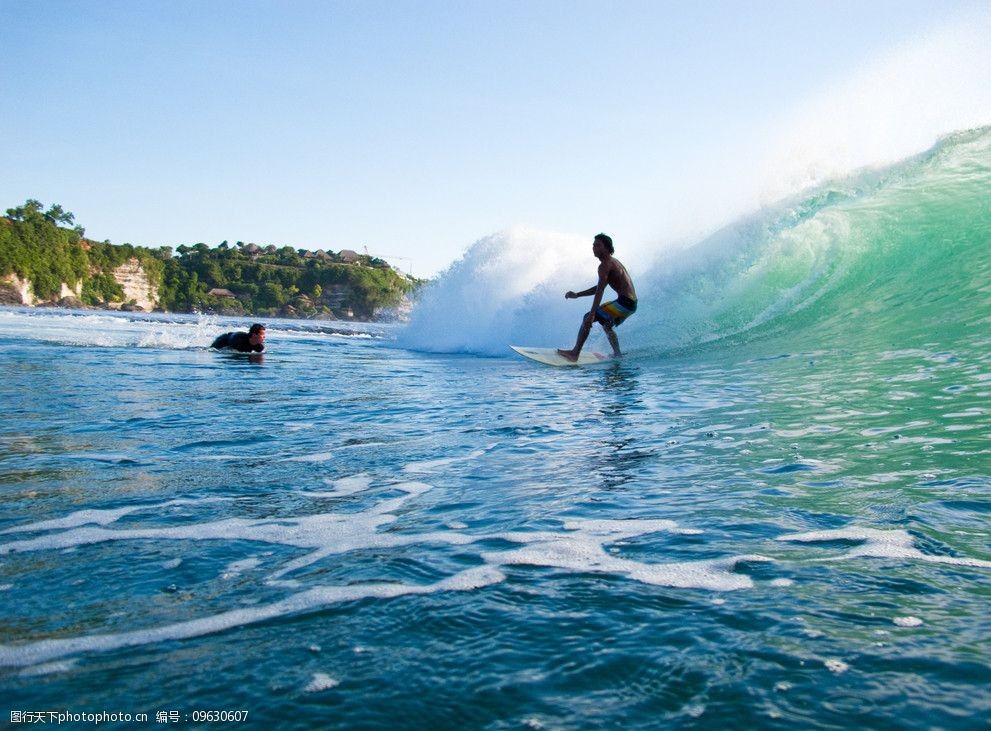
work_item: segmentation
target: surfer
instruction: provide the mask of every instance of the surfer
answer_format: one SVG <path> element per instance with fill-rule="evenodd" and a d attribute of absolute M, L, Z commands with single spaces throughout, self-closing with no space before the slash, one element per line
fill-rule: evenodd
<path fill-rule="evenodd" d="M 616 358 L 622 355 L 614 328 L 635 312 L 637 307 L 637 295 L 630 276 L 624 265 L 617 259 L 613 257 L 614 247 L 611 237 L 601 232 L 595 236 L 593 243 L 593 255 L 601 261 L 598 267 L 598 281 L 596 285 L 580 292 L 568 291 L 564 297 L 568 299 L 594 295 L 590 311 L 584 316 L 574 348 L 570 350 L 558 349 L 557 353 L 571 362 L 576 362 L 595 321 L 599 322 L 603 328 Z M 619 295 L 616 300 L 600 305 L 607 284 Z"/>
<path fill-rule="evenodd" d="M 242 352 L 263 352 L 266 332 L 264 324 L 256 323 L 251 325 L 248 332 L 228 332 L 217 337 L 212 344 L 211 348 L 219 349 L 228 348 Z"/>

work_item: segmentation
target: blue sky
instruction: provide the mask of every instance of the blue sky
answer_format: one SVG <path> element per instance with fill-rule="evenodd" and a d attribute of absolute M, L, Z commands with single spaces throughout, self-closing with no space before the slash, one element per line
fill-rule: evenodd
<path fill-rule="evenodd" d="M 0 209 L 30 198 L 64 205 L 93 238 L 152 246 L 239 240 L 304 248 L 367 249 L 420 276 L 434 276 L 479 238 L 518 224 L 583 236 L 607 230 L 622 247 L 642 251 L 711 222 L 713 200 L 738 199 L 780 133 L 782 120 L 881 57 L 979 9 L 980 4 L 914 0 L 691 2 L 416 1 L 304 2 L 198 2 L 0 0 Z"/>

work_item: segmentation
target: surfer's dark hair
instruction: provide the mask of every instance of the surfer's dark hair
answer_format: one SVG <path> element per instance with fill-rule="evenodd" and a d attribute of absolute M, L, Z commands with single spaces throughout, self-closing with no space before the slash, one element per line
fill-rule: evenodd
<path fill-rule="evenodd" d="M 593 240 L 600 241 L 605 245 L 611 255 L 614 253 L 614 245 L 611 237 L 603 233 L 598 233 Z"/>
<path fill-rule="evenodd" d="M 251 325 L 249 330 L 249 334 L 256 334 L 266 329 L 264 325 L 259 323 L 255 323 Z"/>

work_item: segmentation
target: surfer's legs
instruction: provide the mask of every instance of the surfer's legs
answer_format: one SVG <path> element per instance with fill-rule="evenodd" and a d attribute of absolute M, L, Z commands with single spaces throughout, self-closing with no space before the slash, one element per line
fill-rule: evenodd
<path fill-rule="evenodd" d="M 619 357 L 622 355 L 619 344 L 618 337 L 613 327 L 602 323 L 602 326 L 613 351 L 614 357 Z"/>
<path fill-rule="evenodd" d="M 577 361 L 579 355 L 583 346 L 589 335 L 595 317 L 591 313 L 587 313 L 584 318 L 578 333 L 577 339 L 574 348 L 571 350 L 558 349 L 557 353 L 572 362 Z"/>

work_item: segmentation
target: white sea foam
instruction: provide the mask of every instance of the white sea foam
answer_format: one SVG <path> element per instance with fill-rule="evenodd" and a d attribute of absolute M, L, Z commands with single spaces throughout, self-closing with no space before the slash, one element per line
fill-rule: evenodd
<path fill-rule="evenodd" d="M 266 606 L 241 608 L 211 616 L 165 626 L 121 633 L 46 640 L 13 646 L 0 646 L 0 665 L 33 665 L 80 652 L 105 651 L 163 641 L 190 638 L 346 601 L 445 591 L 470 591 L 504 580 L 502 566 L 516 564 L 551 566 L 578 571 L 600 571 L 623 575 L 646 584 L 725 591 L 753 586 L 750 578 L 733 572 L 740 562 L 769 560 L 758 556 L 740 556 L 717 560 L 664 564 L 649 564 L 611 557 L 603 549 L 603 543 L 659 531 L 682 531 L 674 522 L 665 520 L 612 520 L 568 521 L 564 532 L 513 533 L 471 537 L 453 531 L 402 535 L 376 532 L 393 518 L 385 512 L 399 508 L 404 502 L 430 488 L 422 483 L 402 483 L 392 486 L 404 494 L 399 498 L 386 500 L 363 513 L 341 515 L 329 514 L 277 520 L 230 519 L 192 526 L 149 529 L 108 530 L 104 528 L 80 528 L 37 539 L 4 544 L 0 552 L 40 550 L 103 541 L 136 539 L 251 540 L 317 549 L 285 565 L 271 577 L 278 577 L 335 553 L 366 547 L 386 547 L 436 542 L 465 545 L 479 540 L 497 538 L 526 546 L 520 549 L 482 554 L 487 565 L 466 570 L 427 586 L 392 583 L 313 587 Z M 230 563 L 224 575 L 231 576 L 261 565 L 256 557 Z M 366 484 L 357 480 L 352 485 Z"/>
<path fill-rule="evenodd" d="M 499 552 L 490 551 L 482 554 L 487 563 L 500 566 L 527 565 L 622 575 L 645 584 L 661 586 L 729 591 L 753 587 L 752 578 L 735 571 L 739 564 L 747 562 L 767 562 L 773 560 L 762 556 L 738 556 L 698 561 L 653 564 L 615 557 L 605 550 L 604 544 L 659 531 L 684 532 L 675 523 L 665 520 L 574 520 L 564 525 L 571 532 L 563 534 L 546 531 L 529 533 L 521 532 L 505 533 L 494 536 L 509 542 L 523 544 L 523 548 Z"/>
<path fill-rule="evenodd" d="M 67 549 L 104 542 L 128 540 L 243 540 L 311 549 L 307 554 L 287 562 L 266 578 L 271 583 L 332 555 L 365 549 L 392 548 L 422 544 L 466 545 L 493 537 L 526 546 L 520 549 L 482 554 L 490 565 L 525 564 L 617 573 L 648 584 L 729 590 L 753 586 L 750 577 L 734 572 L 740 562 L 770 560 L 759 556 L 739 556 L 713 560 L 665 564 L 648 564 L 609 555 L 603 547 L 632 537 L 662 531 L 697 535 L 696 529 L 682 529 L 674 521 L 659 519 L 623 520 L 595 520 L 575 519 L 564 521 L 564 532 L 519 532 L 472 536 L 453 530 L 422 533 L 387 532 L 382 530 L 396 519 L 394 513 L 412 499 L 431 489 L 430 485 L 418 482 L 403 482 L 388 486 L 402 495 L 385 499 L 365 511 L 348 513 L 331 513 L 272 519 L 228 518 L 214 522 L 163 527 L 131 527 L 124 529 L 85 526 L 0 545 L 0 554 Z M 335 483 L 345 493 L 367 489 L 368 477 L 358 476 Z M 224 575 L 233 575 L 260 565 L 260 560 L 252 558 L 230 564 Z M 31 530 L 54 529 L 77 523 L 76 519 L 32 524 Z M 100 519 L 110 524 L 112 515 L 102 513 Z"/>
<path fill-rule="evenodd" d="M 340 684 L 339 680 L 335 679 L 324 673 L 315 673 L 308 685 L 304 688 L 304 692 L 309 693 L 315 693 L 334 688 Z"/>
<path fill-rule="evenodd" d="M 834 659 L 827 659 L 824 663 L 827 668 L 833 673 L 840 674 L 849 670 L 849 665 L 842 660 Z"/>
<path fill-rule="evenodd" d="M 456 463 L 473 460 L 482 456 L 496 445 L 491 445 L 483 449 L 476 450 L 467 455 L 413 463 L 407 464 L 404 468 L 404 472 L 415 473 L 430 473 L 435 472 Z"/>
<path fill-rule="evenodd" d="M 312 430 L 316 425 L 312 422 L 287 422 L 283 424 L 283 428 L 287 431 L 292 432 Z"/>
<path fill-rule="evenodd" d="M 619 520 L 601 519 L 572 519 L 564 522 L 564 529 L 571 531 L 578 531 L 592 535 L 608 537 L 613 541 L 635 536 L 664 531 L 687 535 L 702 534 L 702 530 L 681 528 L 674 521 L 659 519 L 650 519 L 646 520 L 638 519 Z"/>
<path fill-rule="evenodd" d="M 102 652 L 160 642 L 188 639 L 277 618 L 312 611 L 326 606 L 369 598 L 392 598 L 405 595 L 477 589 L 503 580 L 504 576 L 492 567 L 476 567 L 430 585 L 416 586 L 397 583 L 377 583 L 342 586 L 318 586 L 265 606 L 236 609 L 203 618 L 152 628 L 126 632 L 44 640 L 17 645 L 0 645 L 0 667 L 34 665 L 81 652 Z"/>
<path fill-rule="evenodd" d="M 682 710 L 683 714 L 695 719 L 701 718 L 704 714 L 706 710 L 706 705 L 699 703 L 694 703 L 685 706 Z"/>
<path fill-rule="evenodd" d="M 905 530 L 883 530 L 853 527 L 843 529 L 825 530 L 779 536 L 776 540 L 789 542 L 814 543 L 845 541 L 860 544 L 838 557 L 823 559 L 830 560 L 861 558 L 884 558 L 921 560 L 933 563 L 985 568 L 991 568 L 991 561 L 969 558 L 962 558 L 924 554 L 914 547 L 911 535 Z"/>
<path fill-rule="evenodd" d="M 18 531 L 43 534 L 0 544 L 0 554 L 73 549 L 91 544 L 129 540 L 253 542 L 304 549 L 303 555 L 282 562 L 258 581 L 294 590 L 286 598 L 264 606 L 244 606 L 214 615 L 168 625 L 125 632 L 43 640 L 0 647 L 0 665 L 31 666 L 81 652 L 103 651 L 204 635 L 347 601 L 446 591 L 472 591 L 504 580 L 506 565 L 545 566 L 569 571 L 609 573 L 649 585 L 727 591 L 752 587 L 753 579 L 739 570 L 742 563 L 770 561 L 765 557 L 744 555 L 699 561 L 647 563 L 608 553 L 629 538 L 661 532 L 684 534 L 700 533 L 664 519 L 566 519 L 559 530 L 470 535 L 455 529 L 420 532 L 388 529 L 413 500 L 433 489 L 427 482 L 407 481 L 381 484 L 382 498 L 362 511 L 268 518 L 226 518 L 210 522 L 161 526 L 163 507 L 203 502 L 196 500 L 175 500 L 160 504 L 101 511 L 79 511 L 66 517 L 19 526 Z M 374 582 L 344 586 L 315 586 L 296 591 L 299 582 L 287 579 L 288 575 L 336 554 L 369 549 L 377 550 L 427 544 L 465 546 L 495 539 L 516 545 L 512 549 L 480 551 L 479 560 L 485 563 L 424 586 L 395 582 Z M 329 493 L 296 493 L 302 498 L 347 495 L 367 491 L 375 483 L 369 475 L 361 474 L 332 481 Z M 256 554 L 230 562 L 219 576 L 230 579 L 253 571 L 264 563 Z M 155 516 L 155 525 L 143 525 L 133 518 L 122 528 L 113 524 L 122 518 L 144 512 Z M 445 459 L 443 464 L 479 458 L 487 450 L 478 450 L 465 456 Z M 437 462 L 417 465 L 412 471 L 439 469 Z"/>
<path fill-rule="evenodd" d="M 371 477 L 367 475 L 358 475 L 350 477 L 324 481 L 333 488 L 329 491 L 316 491 L 303 493 L 308 497 L 340 497 L 347 496 L 359 493 L 369 489 L 373 481 Z"/>
<path fill-rule="evenodd" d="M 100 541 L 136 539 L 251 540 L 317 549 L 285 566 L 272 577 L 303 567 L 331 554 L 364 547 L 386 547 L 428 542 L 442 542 L 465 545 L 478 540 L 497 538 L 525 545 L 520 549 L 482 554 L 487 565 L 466 570 L 427 586 L 390 583 L 313 587 L 263 607 L 245 607 L 190 621 L 128 632 L 46 640 L 11 646 L 0 646 L 0 666 L 34 665 L 81 652 L 100 652 L 170 640 L 186 639 L 347 601 L 446 591 L 470 591 L 505 580 L 501 567 L 516 564 L 548 566 L 577 571 L 609 572 L 653 585 L 728 591 L 753 586 L 750 577 L 734 572 L 740 563 L 769 560 L 759 556 L 739 556 L 716 560 L 662 564 L 648 564 L 610 556 L 603 550 L 603 543 L 659 531 L 682 531 L 674 522 L 665 520 L 575 520 L 565 523 L 565 532 L 513 533 L 473 537 L 454 532 L 415 534 L 382 534 L 376 530 L 393 519 L 386 511 L 398 509 L 406 501 L 430 488 L 422 483 L 402 483 L 393 487 L 404 494 L 400 497 L 383 501 L 364 513 L 341 515 L 329 514 L 277 520 L 228 519 L 205 524 L 169 528 L 114 530 L 102 528 L 80 528 L 32 540 L 0 545 L 0 553 L 80 545 Z M 260 560 L 251 557 L 228 565 L 228 575 L 258 567 Z M 354 480 L 351 486 L 365 486 L 365 480 Z"/>
<path fill-rule="evenodd" d="M 129 506 L 113 509 L 88 509 L 74 512 L 62 518 L 43 521 L 17 526 L 1 531 L 0 534 L 54 530 L 78 527 L 85 525 L 108 525 L 117 521 L 122 517 L 135 513 L 152 510 L 157 511 L 178 505 L 189 505 L 222 501 L 232 499 L 217 497 L 213 498 L 187 499 L 178 499 L 158 504 Z"/>
<path fill-rule="evenodd" d="M 334 458 L 335 453 L 331 451 L 326 452 L 321 452 L 284 458 L 276 461 L 287 462 L 320 463 L 330 461 Z"/>
<path fill-rule="evenodd" d="M 893 618 L 893 623 L 898 626 L 903 627 L 917 627 L 923 625 L 923 620 L 913 616 L 907 616 L 903 617 L 897 617 Z"/>
<path fill-rule="evenodd" d="M 27 667 L 18 674 L 23 677 L 29 677 L 49 675 L 67 672 L 73 669 L 77 663 L 76 659 L 75 660 L 59 661 L 44 663 Z"/>
<path fill-rule="evenodd" d="M 498 565 L 526 565 L 559 568 L 573 571 L 609 573 L 621 575 L 645 584 L 678 588 L 705 589 L 717 591 L 729 591 L 750 588 L 754 585 L 751 577 L 734 572 L 740 563 L 773 560 L 762 556 L 737 556 L 720 559 L 661 564 L 649 564 L 611 557 L 592 541 L 559 538 L 555 540 L 537 542 L 520 549 L 499 553 L 489 552 L 482 554 L 486 561 Z"/>
<path fill-rule="evenodd" d="M 256 568 L 262 563 L 260 559 L 253 557 L 232 562 L 225 568 L 221 575 L 225 579 L 236 578 L 246 571 Z"/>
<path fill-rule="evenodd" d="M 269 543 L 307 547 L 323 546 L 328 538 L 335 534 L 344 544 L 350 537 L 355 539 L 354 546 L 358 547 L 357 532 L 392 521 L 388 516 L 365 516 L 365 520 L 348 521 L 348 516 L 325 514 L 284 520 L 261 520 L 233 518 L 208 523 L 158 528 L 137 528 L 114 530 L 86 527 L 26 540 L 0 544 L 0 554 L 67 548 L 110 541 L 143 539 L 176 540 L 251 540 Z"/>

